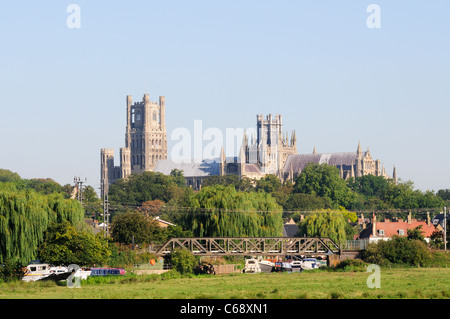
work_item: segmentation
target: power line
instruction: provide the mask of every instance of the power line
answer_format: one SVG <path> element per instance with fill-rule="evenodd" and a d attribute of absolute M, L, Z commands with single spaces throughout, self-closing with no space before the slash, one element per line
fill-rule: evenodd
<path fill-rule="evenodd" d="M 343 211 L 330 209 L 318 210 L 248 210 L 238 209 L 197 207 L 173 206 L 150 207 L 146 205 L 108 202 L 108 206 L 112 209 L 117 209 L 124 208 L 150 211 L 158 208 L 164 211 L 176 211 L 179 213 L 206 212 L 218 212 L 241 213 L 282 213 L 286 214 L 303 213 L 338 213 L 347 212 L 359 214 L 394 214 L 405 213 L 426 214 L 432 211 L 442 210 L 442 208 L 427 208 L 405 209 L 374 210 L 365 210 L 351 211 L 353 210 Z"/>

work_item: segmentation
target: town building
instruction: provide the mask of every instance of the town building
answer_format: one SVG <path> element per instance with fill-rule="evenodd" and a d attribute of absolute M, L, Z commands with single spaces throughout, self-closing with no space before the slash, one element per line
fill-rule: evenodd
<path fill-rule="evenodd" d="M 422 234 L 427 242 L 429 242 L 431 235 L 436 231 L 436 227 L 432 224 L 429 213 L 427 213 L 427 218 L 425 221 L 412 218 L 411 211 L 406 220 L 400 219 L 394 220 L 392 221 L 386 218 L 382 221 L 378 221 L 376 216 L 374 213 L 369 223 L 365 221 L 363 217 L 359 220 L 363 220 L 362 225 L 362 230 L 356 239 L 365 239 L 370 241 L 368 242 L 376 242 L 380 240 L 388 240 L 394 236 L 407 236 L 408 230 L 412 230 L 418 227 L 421 227 Z"/>

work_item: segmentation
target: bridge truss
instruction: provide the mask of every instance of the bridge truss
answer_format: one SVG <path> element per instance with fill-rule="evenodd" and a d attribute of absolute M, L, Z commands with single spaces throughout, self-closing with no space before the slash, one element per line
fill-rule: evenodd
<path fill-rule="evenodd" d="M 341 250 L 339 246 L 329 238 L 286 237 L 197 237 L 193 238 L 173 238 L 169 240 L 160 248 L 156 251 L 156 255 L 160 256 L 168 254 L 177 249 L 184 249 L 188 250 L 195 255 L 206 256 L 265 256 L 288 255 L 306 255 L 311 256 L 340 254 Z"/>

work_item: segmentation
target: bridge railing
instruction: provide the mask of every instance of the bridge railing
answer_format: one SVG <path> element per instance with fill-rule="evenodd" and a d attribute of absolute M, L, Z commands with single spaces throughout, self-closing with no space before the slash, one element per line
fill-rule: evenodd
<path fill-rule="evenodd" d="M 284 237 L 205 237 L 197 238 L 173 238 L 168 241 L 160 248 L 156 252 L 157 255 L 165 255 L 177 249 L 186 249 L 197 255 L 209 256 L 228 255 L 284 255 L 288 254 L 295 255 L 312 254 L 321 255 L 340 254 L 340 247 L 329 238 Z"/>

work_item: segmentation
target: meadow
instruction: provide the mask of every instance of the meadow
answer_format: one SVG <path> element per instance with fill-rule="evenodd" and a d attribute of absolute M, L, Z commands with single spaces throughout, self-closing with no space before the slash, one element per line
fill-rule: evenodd
<path fill-rule="evenodd" d="M 58 283 L 50 282 L 29 282 L 17 281 L 5 283 L 0 283 L 0 299 L 450 299 L 450 268 L 381 268 L 380 288 L 368 288 L 367 280 L 371 273 L 360 271 L 347 271 L 343 272 L 318 270 L 299 273 L 288 273 L 234 274 L 218 276 L 210 275 L 203 275 L 183 277 L 173 272 L 169 272 L 163 275 L 137 275 L 130 273 L 122 277 L 91 277 L 87 280 L 81 281 L 80 288 L 70 288 L 63 282 Z"/>

